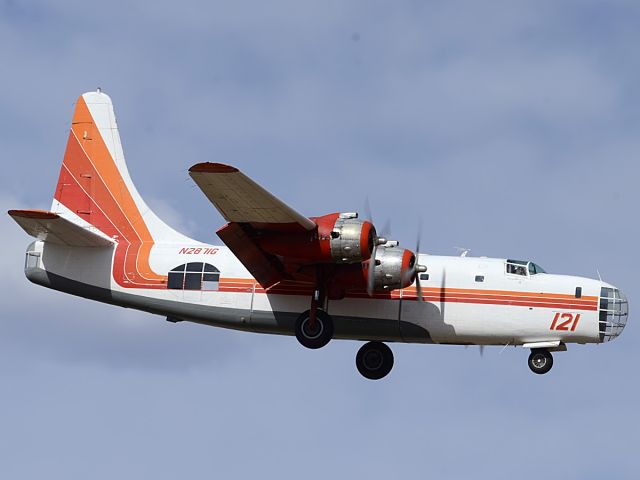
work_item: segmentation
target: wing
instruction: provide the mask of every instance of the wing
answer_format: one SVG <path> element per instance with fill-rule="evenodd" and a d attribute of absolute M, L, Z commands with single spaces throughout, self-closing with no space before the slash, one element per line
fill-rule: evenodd
<path fill-rule="evenodd" d="M 249 223 L 252 227 L 262 230 L 290 231 L 294 230 L 309 231 L 316 228 L 316 224 L 308 218 L 295 211 L 234 167 L 217 163 L 199 163 L 189 168 L 189 173 L 199 187 L 227 221 L 234 223 Z"/>
<path fill-rule="evenodd" d="M 285 264 L 282 257 L 265 251 L 257 239 L 266 235 L 274 235 L 278 238 L 291 238 L 291 236 L 312 234 L 317 227 L 316 223 L 288 206 L 234 167 L 216 163 L 200 163 L 191 167 L 189 173 L 201 190 L 229 223 L 218 230 L 217 234 L 265 290 L 285 280 L 296 281 L 298 275 L 291 274 L 290 265 Z"/>
<path fill-rule="evenodd" d="M 69 246 L 84 247 L 101 247 L 110 246 L 115 243 L 107 237 L 82 227 L 63 218 L 55 213 L 39 210 L 9 210 L 8 213 L 28 234 L 38 239 L 46 242 Z"/>

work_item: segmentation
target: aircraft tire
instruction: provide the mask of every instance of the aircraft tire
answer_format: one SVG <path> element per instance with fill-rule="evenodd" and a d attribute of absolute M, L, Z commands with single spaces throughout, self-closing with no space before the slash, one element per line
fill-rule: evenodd
<path fill-rule="evenodd" d="M 528 359 L 528 363 L 529 367 L 533 373 L 540 374 L 544 374 L 550 371 L 553 365 L 553 358 L 552 354 L 548 351 L 543 349 L 533 349 L 530 354 Z"/>
<path fill-rule="evenodd" d="M 392 350 L 384 343 L 375 341 L 371 341 L 363 345 L 359 350 L 356 356 L 356 366 L 361 375 L 370 380 L 378 380 L 384 378 L 392 370 L 394 363 L 394 358 Z"/>
<path fill-rule="evenodd" d="M 318 349 L 324 347 L 332 339 L 334 330 L 333 325 L 333 321 L 330 315 L 321 310 L 317 310 L 316 317 L 316 327 L 312 330 L 309 329 L 310 310 L 307 310 L 300 315 L 296 321 L 295 326 L 295 335 L 299 342 L 305 347 L 311 349 Z"/>

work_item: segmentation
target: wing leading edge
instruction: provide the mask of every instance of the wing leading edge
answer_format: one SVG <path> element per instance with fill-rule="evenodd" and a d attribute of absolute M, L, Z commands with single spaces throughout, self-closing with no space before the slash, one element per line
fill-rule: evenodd
<path fill-rule="evenodd" d="M 311 220 L 297 212 L 234 167 L 217 163 L 200 163 L 193 166 L 189 169 L 190 175 L 199 187 L 227 221 L 231 223 L 249 223 L 255 228 L 264 230 L 287 231 L 310 231 L 316 228 L 316 224 Z"/>

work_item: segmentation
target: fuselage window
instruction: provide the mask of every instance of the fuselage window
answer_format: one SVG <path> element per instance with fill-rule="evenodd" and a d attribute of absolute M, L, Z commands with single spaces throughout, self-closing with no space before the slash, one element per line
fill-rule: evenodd
<path fill-rule="evenodd" d="M 581 298 L 582 296 L 582 287 L 576 287 L 575 292 L 575 298 Z"/>
<path fill-rule="evenodd" d="M 184 290 L 202 290 L 202 271 L 199 272 L 187 271 L 185 275 Z"/>
<path fill-rule="evenodd" d="M 420 275 L 420 280 L 429 280 L 429 274 L 423 273 L 421 274 Z"/>
<path fill-rule="evenodd" d="M 175 268 L 171 270 L 168 274 L 168 280 L 167 289 L 183 289 L 184 281 L 184 276 L 185 264 Z"/>
<path fill-rule="evenodd" d="M 181 265 L 171 270 L 168 274 L 168 279 L 167 288 L 171 289 L 198 290 L 218 290 L 220 274 L 218 269 L 212 265 L 200 262 L 192 262 L 190 263 Z"/>
<path fill-rule="evenodd" d="M 478 282 L 484 282 L 484 276 L 482 275 L 476 275 L 475 277 L 475 281 Z"/>

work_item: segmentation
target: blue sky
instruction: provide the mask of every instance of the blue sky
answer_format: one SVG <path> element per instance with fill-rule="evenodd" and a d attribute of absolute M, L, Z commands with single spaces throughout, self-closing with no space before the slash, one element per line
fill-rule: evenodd
<path fill-rule="evenodd" d="M 161 318 L 69 297 L 28 284 L 22 272 L 26 235 L 7 217 L 0 219 L 4 242 L 0 288 L 4 308 L 0 323 L 0 478 L 244 478 L 248 476 L 326 478 L 364 476 L 371 478 L 538 478 L 541 473 L 560 478 L 637 478 L 640 391 L 637 386 L 634 309 L 639 228 L 636 220 L 639 140 L 640 6 L 633 1 L 325 1 L 149 2 L 10 1 L 0 1 L 0 140 L 5 174 L 0 179 L 2 208 L 48 208 L 60 165 L 76 96 L 99 86 L 113 98 L 131 175 L 148 204 L 170 223 L 201 240 L 217 243 L 214 232 L 224 221 L 187 176 L 188 166 L 205 160 L 235 164 L 301 212 L 311 215 L 362 209 L 368 196 L 378 223 L 391 219 L 393 237 L 412 247 L 421 219 L 423 252 L 456 255 L 455 246 L 472 248 L 472 255 L 531 258 L 552 272 L 596 277 L 596 270 L 629 295 L 632 318 L 622 337 L 604 346 L 575 346 L 557 356 L 553 372 L 540 378 L 527 371 L 525 350 L 489 348 L 481 359 L 476 348 L 394 344 L 397 365 L 384 382 L 366 382 L 355 369 L 356 342 L 334 342 L 320 351 L 306 351 L 291 338 L 254 335 L 185 324 L 171 325 Z"/>

